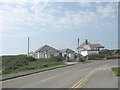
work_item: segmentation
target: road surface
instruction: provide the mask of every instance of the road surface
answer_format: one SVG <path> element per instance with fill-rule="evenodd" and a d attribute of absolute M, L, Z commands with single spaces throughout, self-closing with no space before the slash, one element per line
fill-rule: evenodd
<path fill-rule="evenodd" d="M 110 78 L 111 78 L 111 74 L 115 77 L 111 71 L 111 67 L 117 66 L 118 60 L 99 60 L 97 61 L 90 61 L 86 63 L 81 63 L 81 62 L 75 65 L 62 68 L 60 68 L 43 72 L 42 72 L 35 74 L 27 76 L 21 77 L 15 79 L 7 80 L 2 82 L 2 87 L 5 88 L 82 88 L 95 88 L 93 87 L 98 88 L 96 87 L 102 88 L 102 87 L 109 88 L 118 88 L 118 79 L 116 79 L 105 80 L 105 77 Z M 110 80 L 114 81 L 112 82 L 110 82 Z M 100 80 L 102 81 L 100 84 Z M 96 86 L 95 85 L 96 83 Z"/>

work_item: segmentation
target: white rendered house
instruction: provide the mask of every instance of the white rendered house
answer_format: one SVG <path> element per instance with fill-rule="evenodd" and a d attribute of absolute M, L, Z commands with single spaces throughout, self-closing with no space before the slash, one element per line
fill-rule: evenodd
<path fill-rule="evenodd" d="M 88 42 L 87 38 L 84 43 L 80 45 L 79 49 L 80 47 L 80 54 L 84 56 L 92 54 L 99 54 L 99 51 L 105 47 L 97 43 L 93 44 L 89 42 Z"/>
<path fill-rule="evenodd" d="M 50 46 L 46 45 L 43 46 L 36 50 L 33 56 L 33 57 L 37 59 L 44 58 L 50 58 L 52 56 L 58 56 L 59 55 L 59 51 L 56 49 Z"/>

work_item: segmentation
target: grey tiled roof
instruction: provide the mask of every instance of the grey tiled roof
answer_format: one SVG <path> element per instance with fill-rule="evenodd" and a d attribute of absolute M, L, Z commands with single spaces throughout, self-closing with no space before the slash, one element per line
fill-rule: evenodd
<path fill-rule="evenodd" d="M 36 52 L 43 52 L 47 50 L 47 52 L 60 52 L 58 50 L 48 45 L 43 45 L 45 46 L 42 46 L 35 51 Z"/>
<path fill-rule="evenodd" d="M 69 52 L 68 53 L 74 52 L 72 53 L 76 52 L 72 50 L 68 48 L 66 49 L 58 50 L 63 53 Z"/>
<path fill-rule="evenodd" d="M 88 44 L 90 47 L 91 48 L 103 48 L 105 47 L 100 44 L 94 44 L 88 43 Z M 84 43 L 80 45 L 80 48 L 84 48 L 84 47 L 86 44 Z"/>

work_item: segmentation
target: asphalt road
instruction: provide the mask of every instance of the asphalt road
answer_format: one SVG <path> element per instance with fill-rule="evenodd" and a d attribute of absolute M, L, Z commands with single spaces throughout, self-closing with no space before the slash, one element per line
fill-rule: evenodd
<path fill-rule="evenodd" d="M 104 67 L 99 68 L 92 77 L 92 78 L 88 80 L 88 82 L 81 88 L 118 88 L 118 77 L 115 76 L 114 72 L 111 71 L 111 68 L 114 67 L 118 66 L 118 62 L 116 61 L 108 61 L 111 63 L 107 63 L 102 66 Z"/>
<path fill-rule="evenodd" d="M 118 62 L 118 60 L 99 60 L 99 61 L 90 61 L 86 63 L 78 63 L 78 64 L 72 66 L 64 67 L 63 68 L 58 68 L 59 69 L 49 70 L 50 71 L 40 72 L 41 73 L 33 74 L 34 75 L 24 76 L 24 77 L 16 78 L 16 79 L 11 79 L 11 80 L 4 81 L 2 82 L 2 88 L 76 88 L 76 87 L 79 88 L 81 85 L 82 87 L 87 88 L 88 87 L 89 88 L 91 86 L 93 87 L 96 84 L 96 87 L 95 87 L 96 88 L 96 87 L 100 87 L 101 88 L 106 86 L 106 88 L 110 88 L 109 86 L 112 85 L 112 86 L 117 88 L 118 86 L 117 86 L 117 83 L 118 83 L 117 79 L 111 79 L 115 81 L 115 85 L 112 85 L 112 84 L 114 84 L 114 83 L 112 83 L 106 80 L 106 81 L 104 80 L 105 77 L 111 78 L 111 74 L 113 74 L 110 69 L 111 67 L 117 66 L 117 62 Z M 103 79 L 103 82 L 105 81 L 105 83 L 103 83 L 101 81 L 102 85 L 101 84 L 98 84 L 98 82 L 100 79 Z M 103 74 L 101 71 L 103 70 L 104 72 Z M 109 73 L 106 74 L 106 73 L 108 71 Z M 106 82 L 109 82 L 109 84 L 108 83 L 106 84 Z M 95 83 L 94 85 L 93 83 Z M 104 86 L 102 86 L 104 84 Z"/>

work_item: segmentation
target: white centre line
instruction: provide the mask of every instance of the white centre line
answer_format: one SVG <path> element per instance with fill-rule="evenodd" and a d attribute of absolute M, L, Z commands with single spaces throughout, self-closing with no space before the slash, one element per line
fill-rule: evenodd
<path fill-rule="evenodd" d="M 58 77 L 67 73 L 71 72 L 73 70 L 71 70 L 64 72 L 64 73 L 53 76 L 46 79 L 44 79 L 40 81 L 35 82 L 31 84 L 23 86 L 24 87 L 20 87 L 22 88 L 17 90 L 21 90 L 23 88 L 28 88 L 32 86 L 35 86 L 36 85 L 44 82 L 52 79 Z"/>

